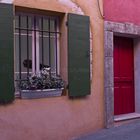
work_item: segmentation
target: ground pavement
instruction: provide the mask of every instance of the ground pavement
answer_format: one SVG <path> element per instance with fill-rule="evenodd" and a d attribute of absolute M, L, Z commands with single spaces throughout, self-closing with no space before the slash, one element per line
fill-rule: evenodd
<path fill-rule="evenodd" d="M 88 134 L 88 135 L 77 138 L 74 140 L 140 140 L 140 120 L 138 120 L 133 122 L 132 122 L 128 124 L 123 125 L 116 127 L 108 129 L 104 129 L 98 132 L 92 134 Z"/>

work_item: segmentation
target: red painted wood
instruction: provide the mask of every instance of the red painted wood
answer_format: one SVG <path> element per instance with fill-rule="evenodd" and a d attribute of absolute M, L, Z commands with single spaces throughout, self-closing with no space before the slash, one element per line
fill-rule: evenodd
<path fill-rule="evenodd" d="M 114 115 L 124 114 L 131 113 L 135 111 L 134 100 L 134 65 L 133 46 L 133 39 L 122 37 L 114 37 Z"/>

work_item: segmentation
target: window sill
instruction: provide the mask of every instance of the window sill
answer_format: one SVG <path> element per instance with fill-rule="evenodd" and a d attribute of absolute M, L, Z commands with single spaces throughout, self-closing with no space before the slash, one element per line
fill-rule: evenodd
<path fill-rule="evenodd" d="M 21 90 L 21 91 L 16 93 L 15 96 L 16 98 L 27 99 L 36 99 L 43 98 L 54 97 L 58 97 L 62 96 L 63 90 L 65 89 L 47 89 L 43 90 Z"/>

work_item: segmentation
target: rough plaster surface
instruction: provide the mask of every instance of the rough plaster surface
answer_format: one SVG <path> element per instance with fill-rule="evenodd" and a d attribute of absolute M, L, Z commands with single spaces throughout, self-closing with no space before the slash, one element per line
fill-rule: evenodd
<path fill-rule="evenodd" d="M 116 33 L 115 34 L 119 33 L 120 34 L 124 34 L 126 36 L 130 36 L 134 38 L 135 36 L 139 36 L 140 32 L 140 30 L 139 26 L 132 23 L 123 23 L 113 22 L 109 22 L 105 21 L 105 25 L 104 26 L 105 30 L 112 32 Z"/>
<path fill-rule="evenodd" d="M 136 112 L 138 112 L 139 114 L 140 109 L 139 98 L 140 100 L 139 78 L 138 74 L 140 70 L 139 57 L 140 59 L 139 53 L 140 47 L 139 49 L 140 39 L 140 26 L 130 23 L 121 23 L 105 21 L 104 25 L 105 29 L 104 36 L 105 41 L 104 46 L 105 59 L 104 63 L 105 83 L 104 82 L 105 97 L 106 123 L 106 127 L 112 127 L 114 124 L 114 80 L 113 60 L 113 39 L 114 35 L 125 36 L 129 37 L 134 38 L 135 41 L 134 46 L 134 59 L 135 71 L 134 69 L 135 77 L 135 100 Z"/>
<path fill-rule="evenodd" d="M 91 95 L 85 98 L 81 99 L 70 99 L 66 96 L 62 97 L 45 99 L 31 100 L 20 100 L 16 99 L 14 103 L 7 106 L 0 106 L 0 119 L 1 123 L 0 128 L 0 136 L 2 140 L 14 140 L 18 139 L 23 140 L 31 139 L 38 140 L 60 140 L 67 140 L 80 135 L 88 132 L 95 131 L 104 127 L 104 98 L 103 91 L 104 83 L 103 85 L 104 76 L 103 71 L 104 67 L 104 63 L 103 32 L 103 20 L 99 13 L 99 8 L 96 0 L 81 1 L 81 0 L 28 0 L 14 0 L 14 5 L 18 6 L 34 8 L 45 10 L 57 11 L 58 12 L 66 13 L 70 12 L 79 14 L 79 12 L 83 13 L 90 16 L 91 34 L 91 48 L 92 52 L 91 56 L 93 61 L 92 72 L 93 76 L 91 81 Z M 65 48 L 66 41 L 65 36 L 63 42 Z M 66 17 L 62 25 L 65 26 Z M 67 31 L 63 34 L 66 35 Z M 67 29 L 64 27 L 64 31 Z"/>
<path fill-rule="evenodd" d="M 104 8 L 105 20 L 110 21 L 116 22 L 120 22 L 124 23 L 129 22 L 133 23 L 137 25 L 140 25 L 140 18 L 138 18 L 140 14 L 140 8 L 139 10 L 140 5 L 140 1 L 138 0 L 117 0 L 117 3 L 116 0 L 109 0 L 109 3 L 108 0 L 104 0 Z"/>
<path fill-rule="evenodd" d="M 114 121 L 114 98 L 113 94 L 114 94 L 113 90 L 114 90 L 113 71 L 113 32 L 107 31 L 105 31 L 105 35 L 104 48 L 104 74 L 105 72 L 104 79 L 104 85 L 105 101 L 105 106 L 106 110 L 105 108 L 106 120 L 106 127 L 108 128 L 112 126 Z"/>
<path fill-rule="evenodd" d="M 72 9 L 72 11 L 78 14 L 80 14 L 84 15 L 84 14 L 81 8 L 75 4 L 75 3 L 70 0 L 58 0 L 58 2 L 65 6 L 73 8 Z"/>
<path fill-rule="evenodd" d="M 91 132 L 100 128 L 98 125 L 101 125 L 101 121 L 98 115 L 100 114 L 96 113 L 95 115 L 95 111 L 92 106 L 89 102 L 89 96 L 87 99 L 83 99 L 78 101 L 72 100 L 67 99 L 67 97 L 58 97 L 54 98 L 47 99 L 25 100 L 20 100 L 16 99 L 16 100 L 13 104 L 5 106 L 0 106 L 0 136 L 2 140 L 19 140 L 17 139 L 24 140 L 30 139 L 39 140 L 67 140 L 77 136 L 83 133 Z M 99 118 L 95 121 L 95 118 Z M 94 114 L 93 118 L 91 115 Z"/>
<path fill-rule="evenodd" d="M 134 39 L 134 66 L 135 74 L 134 72 L 135 86 L 135 112 L 140 113 L 140 35 L 139 38 Z"/>

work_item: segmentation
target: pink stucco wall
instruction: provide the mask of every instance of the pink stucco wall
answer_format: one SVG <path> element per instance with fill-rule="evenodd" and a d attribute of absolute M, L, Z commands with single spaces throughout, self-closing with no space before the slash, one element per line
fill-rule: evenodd
<path fill-rule="evenodd" d="M 139 25 L 140 25 L 140 0 L 104 0 L 104 12 L 105 20 L 119 22 L 126 22 L 133 23 Z"/>
<path fill-rule="evenodd" d="M 0 106 L 0 140 L 70 140 L 74 138 L 87 133 L 96 131 L 104 127 L 104 119 L 105 121 L 104 112 L 104 75 L 103 71 L 104 67 L 104 56 L 103 49 L 104 51 L 103 40 L 103 20 L 101 16 L 99 10 L 99 6 L 102 12 L 102 0 L 100 0 L 100 4 L 98 6 L 97 0 L 62 0 L 14 0 L 14 4 L 17 8 L 26 10 L 28 7 L 30 10 L 39 9 L 36 11 L 55 11 L 59 12 L 64 13 L 65 16 L 62 20 L 60 31 L 61 31 L 60 44 L 60 49 L 61 55 L 60 59 L 61 64 L 60 69 L 61 74 L 66 81 L 67 79 L 67 62 L 66 58 L 67 44 L 67 28 L 66 24 L 67 18 L 67 13 L 84 14 L 90 16 L 90 25 L 91 29 L 90 44 L 92 52 L 91 57 L 92 68 L 91 73 L 92 73 L 91 82 L 91 95 L 85 98 L 73 99 L 69 99 L 67 95 L 55 98 L 53 97 L 41 99 L 27 100 L 15 99 L 14 103 L 4 106 Z M 11 0 L 2 0 L 6 2 Z"/>

